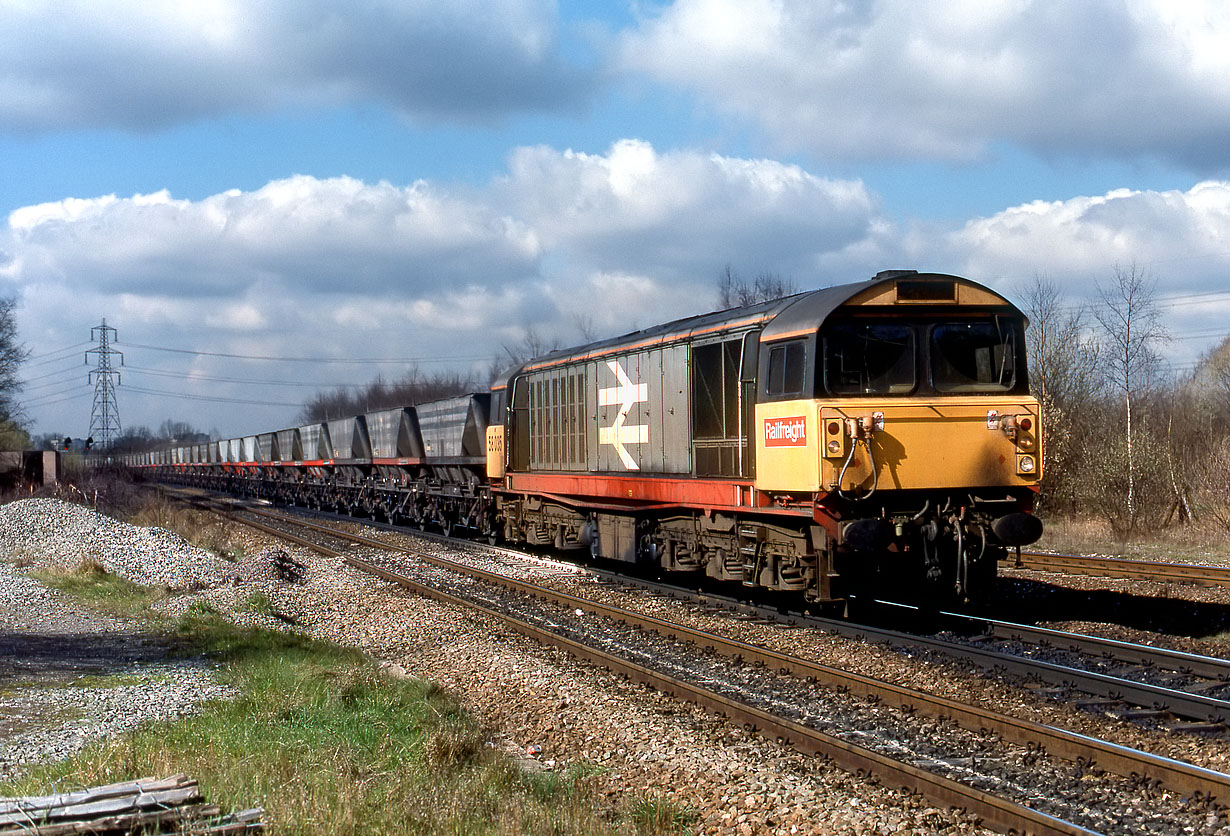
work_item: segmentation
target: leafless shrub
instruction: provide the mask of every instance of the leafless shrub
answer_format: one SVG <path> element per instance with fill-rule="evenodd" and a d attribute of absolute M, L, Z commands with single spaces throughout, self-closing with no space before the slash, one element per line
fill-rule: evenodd
<path fill-rule="evenodd" d="M 1214 522 L 1223 530 L 1230 532 L 1230 438 L 1223 438 L 1194 474 L 1193 480 L 1195 491 L 1194 505 L 1196 514 Z"/>

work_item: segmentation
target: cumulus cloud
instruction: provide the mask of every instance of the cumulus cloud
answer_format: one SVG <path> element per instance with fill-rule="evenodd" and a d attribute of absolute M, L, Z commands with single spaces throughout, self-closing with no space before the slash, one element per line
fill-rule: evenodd
<path fill-rule="evenodd" d="M 624 139 L 614 144 L 605 156 L 539 147 L 518 149 L 510 158 L 510 172 L 499 187 L 500 200 L 521 207 L 545 247 L 564 253 L 575 253 L 585 262 L 606 271 L 655 270 L 695 276 L 699 253 L 707 260 L 745 258 L 762 260 L 756 268 L 818 276 L 824 257 L 870 235 L 877 208 L 862 182 L 818 177 L 797 166 L 761 159 L 745 159 L 686 151 L 659 153 L 647 142 Z"/>
<path fill-rule="evenodd" d="M 1230 310 L 1227 278 L 1230 274 L 1230 181 L 1205 181 L 1186 191 L 1115 190 L 1099 196 L 1082 196 L 1054 202 L 1038 201 L 1006 209 L 989 217 L 971 219 L 954 231 L 921 230 L 905 236 L 907 251 L 939 258 L 960 273 L 993 285 L 1021 300 L 1035 276 L 1045 276 L 1059 284 L 1074 304 L 1098 305 L 1099 288 L 1111 285 L 1115 269 L 1139 269 L 1155 286 L 1155 295 L 1162 307 L 1166 325 L 1175 339 L 1166 348 L 1166 357 L 1180 368 L 1190 369 L 1201 352 L 1225 336 Z"/>
<path fill-rule="evenodd" d="M 420 182 L 404 188 L 382 183 L 371 185 L 346 177 L 326 179 L 298 176 L 273 182 L 254 192 L 229 191 L 198 201 L 174 199 L 166 192 L 123 198 L 72 199 L 14 210 L 9 217 L 10 248 L 16 253 L 0 275 L 19 276 L 31 283 L 90 277 L 91 287 L 107 293 L 162 293 L 169 284 L 179 296 L 217 297 L 240 293 L 262 281 L 276 279 L 285 289 L 303 293 L 365 293 L 395 281 L 404 292 L 482 276 L 517 275 L 531 269 L 539 249 L 531 231 L 512 219 L 494 214 L 490 208 Z"/>
<path fill-rule="evenodd" d="M 1165 0 L 1093 0 L 1076 4 L 1020 0 L 971 0 L 941 4 L 894 0 L 848 3 L 801 0 L 677 0 L 623 34 L 620 49 L 622 67 L 702 94 L 714 109 L 757 125 L 781 148 L 808 150 L 825 159 L 929 158 L 964 161 L 983 156 L 996 139 L 1015 143 L 1041 154 L 1166 158 L 1207 171 L 1225 170 L 1224 138 L 1230 130 L 1230 53 L 1223 47 L 1230 37 L 1230 7 L 1216 0 L 1176 3 Z"/>
<path fill-rule="evenodd" d="M 451 0 L 447 2 L 374 0 L 343 6 L 321 0 L 219 0 L 207 3 L 143 3 L 130 0 L 66 0 L 55 3 L 0 3 L 0 129 L 23 132 L 104 127 L 146 132 L 191 120 L 234 112 L 263 112 L 286 106 L 324 107 L 340 103 L 377 102 L 412 117 L 433 120 L 489 121 L 515 112 L 572 109 L 587 99 L 592 73 L 563 59 L 558 41 L 555 5 L 548 0 Z"/>
<path fill-rule="evenodd" d="M 948 236 L 945 247 L 973 273 L 995 276 L 1039 272 L 1092 277 L 1107 275 L 1114 264 L 1140 263 L 1169 276 L 1168 283 L 1180 288 L 1206 287 L 1230 271 L 1230 181 L 1206 181 L 1186 191 L 1147 191 L 1119 189 L 1100 196 L 1078 197 L 1052 202 L 1038 201 L 1010 208 L 989 217 L 972 219 Z"/>
<path fill-rule="evenodd" d="M 192 298 L 228 298 L 260 288 L 305 294 L 382 295 L 403 299 L 464 287 L 489 290 L 526 281 L 569 281 L 591 274 L 681 277 L 707 284 L 726 261 L 755 258 L 761 262 L 740 266 L 801 275 L 803 281 L 823 280 L 817 265 L 870 237 L 878 227 L 874 202 L 861 182 L 819 178 L 794 165 L 686 151 L 659 153 L 646 142 L 624 139 L 602 156 L 540 147 L 518 149 L 510 156 L 508 172 L 481 190 L 420 181 L 404 187 L 343 177 L 323 179 L 302 175 L 275 181 L 252 192 L 232 190 L 196 201 L 175 198 L 165 191 L 129 197 L 73 198 L 12 211 L 0 247 L 11 254 L 0 275 L 30 285 L 85 281 L 97 292 L 135 295 L 164 294 Z"/>
<path fill-rule="evenodd" d="M 690 151 L 661 152 L 641 140 L 623 140 L 601 155 L 538 147 L 514 150 L 504 173 L 482 188 L 421 181 L 403 186 L 345 178 L 289 177 L 252 191 L 231 190 L 195 201 L 166 193 L 70 199 L 16 209 L 0 229 L 0 280 L 21 290 L 26 338 L 49 347 L 76 343 L 104 316 L 132 343 L 208 352 L 269 356 L 403 358 L 402 364 L 342 370 L 351 377 L 396 376 L 413 362 L 482 368 L 533 327 L 543 340 L 578 343 L 586 333 L 605 336 L 714 308 L 717 276 L 727 262 L 749 275 L 769 269 L 808 287 L 863 276 L 863 264 L 850 253 L 877 249 L 884 231 L 874 200 L 860 182 L 820 178 L 797 166 Z M 204 407 L 198 424 L 246 420 L 244 432 L 288 420 L 284 406 L 279 413 Z M 332 381 L 344 372 L 324 366 L 309 369 L 284 365 L 263 374 Z M 146 359 L 165 371 L 185 362 L 183 354 Z M 199 361 L 216 376 L 228 376 L 225 359 Z"/>

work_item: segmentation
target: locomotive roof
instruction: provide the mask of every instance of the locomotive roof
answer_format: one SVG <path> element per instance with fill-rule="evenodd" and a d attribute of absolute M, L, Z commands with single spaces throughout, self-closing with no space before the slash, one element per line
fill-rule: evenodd
<path fill-rule="evenodd" d="M 889 307 L 916 308 L 934 304 L 973 306 L 1005 307 L 1017 314 L 1022 313 L 1004 297 L 979 283 L 955 275 L 935 273 L 921 273 L 911 270 L 883 271 L 872 279 L 862 282 L 832 286 L 789 298 L 790 303 L 766 325 L 761 335 L 761 342 L 778 340 L 806 333 L 814 333 L 837 308 L 849 306 L 884 308 Z"/>
<path fill-rule="evenodd" d="M 1008 300 L 983 285 L 958 276 L 909 270 L 884 271 L 867 281 L 831 286 L 749 306 L 714 312 L 680 319 L 617 337 L 556 351 L 533 359 L 517 369 L 512 370 L 494 388 L 500 388 L 518 373 L 596 358 L 617 352 L 649 348 L 691 338 L 762 327 L 761 341 L 771 341 L 816 331 L 835 309 L 851 303 L 869 306 L 940 303 L 1003 306 L 1020 313 Z M 938 297 L 934 290 L 951 291 L 951 298 Z M 899 286 L 906 289 L 904 298 L 899 298 Z"/>

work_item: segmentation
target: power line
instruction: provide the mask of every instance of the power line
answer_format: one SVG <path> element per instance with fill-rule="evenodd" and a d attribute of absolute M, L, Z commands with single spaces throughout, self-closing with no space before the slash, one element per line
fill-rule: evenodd
<path fill-rule="evenodd" d="M 48 351 L 41 354 L 32 355 L 26 360 L 39 360 L 50 357 L 53 355 L 61 355 L 79 350 L 81 347 L 92 344 L 92 341 L 85 341 L 61 348 Z"/>
<path fill-rule="evenodd" d="M 83 342 L 83 343 L 37 356 L 40 358 L 39 362 L 27 362 L 23 365 L 30 367 L 36 367 L 45 365 L 63 360 L 78 350 L 83 346 L 92 344 L 89 342 Z"/>
<path fill-rule="evenodd" d="M 319 364 L 377 365 L 385 364 L 410 365 L 427 362 L 453 362 L 485 359 L 486 355 L 392 358 L 334 358 L 320 357 L 253 355 L 192 350 L 131 343 L 123 343 L 126 347 L 197 356 L 217 357 L 231 359 L 282 362 L 303 362 Z"/>
<path fill-rule="evenodd" d="M 180 399 L 211 402 L 245 404 L 249 405 L 302 408 L 303 403 L 287 403 L 215 396 L 196 395 L 130 386 L 125 387 L 127 391 L 145 394 L 174 397 Z"/>
<path fill-rule="evenodd" d="M 29 391 L 55 385 L 63 380 L 61 379 L 70 375 L 75 378 L 79 375 L 80 368 L 79 364 L 75 366 L 58 370 L 42 375 L 31 378 L 21 383 L 21 387 L 23 391 Z M 43 381 L 50 380 L 50 382 L 40 384 L 36 386 L 29 385 L 36 381 Z M 60 380 L 51 380 L 51 378 L 61 378 Z"/>
<path fill-rule="evenodd" d="M 41 401 L 30 404 L 23 404 L 23 406 L 30 406 L 45 407 L 80 399 L 90 394 L 87 390 L 80 393 L 56 400 L 46 401 Z M 64 393 L 55 393 L 59 395 Z M 48 397 L 52 397 L 50 394 Z"/>
<path fill-rule="evenodd" d="M 45 392 L 29 400 L 23 400 L 23 406 L 38 405 L 47 398 L 53 397 L 83 388 L 79 382 L 64 385 L 66 381 L 60 381 L 55 384 L 48 385 L 60 385 L 62 388 L 49 392 Z"/>
<path fill-rule="evenodd" d="M 192 373 L 176 372 L 138 367 L 129 365 L 125 367 L 131 372 L 136 372 L 156 376 L 195 381 L 203 381 L 270 386 L 304 387 L 311 388 L 359 388 L 367 384 L 343 383 L 332 383 L 301 381 L 291 381 L 272 379 L 261 379 L 222 377 Z"/>

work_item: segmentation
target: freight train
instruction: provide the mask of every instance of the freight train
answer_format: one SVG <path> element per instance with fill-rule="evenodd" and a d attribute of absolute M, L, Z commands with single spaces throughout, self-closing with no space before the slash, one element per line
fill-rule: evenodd
<path fill-rule="evenodd" d="M 1024 333 L 1028 320 L 996 291 L 958 276 L 901 270 L 756 305 L 693 317 L 538 357 L 508 372 L 483 392 L 254 435 L 122 457 L 122 463 L 150 477 L 488 540 L 540 546 L 787 593 L 817 604 L 899 593 L 926 604 L 986 598 L 1004 552 L 1036 541 L 1043 528 L 1031 511 L 1043 469 L 1040 402 L 1029 394 Z"/>

